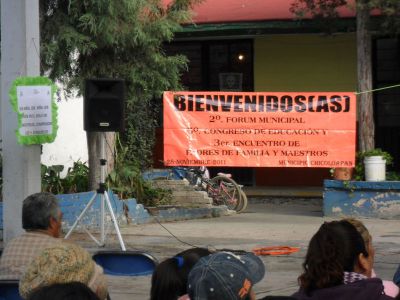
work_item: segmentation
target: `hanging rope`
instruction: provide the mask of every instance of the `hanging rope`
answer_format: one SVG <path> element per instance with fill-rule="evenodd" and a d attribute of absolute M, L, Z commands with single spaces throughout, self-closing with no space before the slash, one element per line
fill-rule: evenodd
<path fill-rule="evenodd" d="M 398 85 L 395 85 L 379 88 L 371 90 L 360 92 L 354 92 L 355 95 L 365 94 L 367 93 L 371 93 L 377 91 L 385 90 L 394 88 L 399 87 L 400 87 L 400 84 L 396 84 Z"/>

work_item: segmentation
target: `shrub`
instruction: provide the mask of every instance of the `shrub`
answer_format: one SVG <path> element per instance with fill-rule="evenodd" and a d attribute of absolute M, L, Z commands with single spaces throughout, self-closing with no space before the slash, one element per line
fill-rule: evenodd
<path fill-rule="evenodd" d="M 393 162 L 393 158 L 391 154 L 379 148 L 375 148 L 377 149 L 374 149 L 362 152 L 357 152 L 356 157 L 356 163 L 355 170 L 354 179 L 359 181 L 364 180 L 364 175 L 365 171 L 364 166 L 364 159 L 365 157 L 378 156 L 383 156 L 383 159 L 386 160 L 386 165 L 391 165 Z"/>
<path fill-rule="evenodd" d="M 140 167 L 141 163 L 138 159 L 133 160 L 130 158 L 131 154 L 128 147 L 122 145 L 119 139 L 117 139 L 116 144 L 115 161 L 114 170 L 109 173 L 106 181 L 108 188 L 117 193 L 119 198 L 122 199 L 135 198 L 137 201 L 145 206 L 154 206 L 170 204 L 171 203 L 172 195 L 171 191 L 159 188 L 153 188 L 150 183 L 144 180 L 142 174 Z"/>
<path fill-rule="evenodd" d="M 49 192 L 55 194 L 84 192 L 88 191 L 88 182 L 89 169 L 87 165 L 79 160 L 76 162 L 74 162 L 73 166 L 69 168 L 65 177 L 61 178 L 61 173 L 64 169 L 64 165 L 57 165 L 47 166 L 43 164 L 41 165 L 42 191 Z"/>

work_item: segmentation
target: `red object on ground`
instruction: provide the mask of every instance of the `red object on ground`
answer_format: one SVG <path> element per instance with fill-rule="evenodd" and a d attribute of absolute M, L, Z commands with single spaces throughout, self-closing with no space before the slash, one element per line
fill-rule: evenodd
<path fill-rule="evenodd" d="M 254 254 L 259 256 L 262 255 L 276 256 L 279 255 L 288 255 L 299 251 L 300 249 L 299 247 L 279 246 L 272 246 L 268 247 L 264 247 L 254 248 L 252 251 Z"/>

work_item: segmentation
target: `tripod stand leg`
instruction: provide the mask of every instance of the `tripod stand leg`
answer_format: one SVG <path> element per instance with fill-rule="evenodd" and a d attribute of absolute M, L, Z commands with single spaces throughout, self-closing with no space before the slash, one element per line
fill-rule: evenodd
<path fill-rule="evenodd" d="M 95 243 L 101 247 L 104 246 L 104 241 L 103 243 L 97 240 L 96 237 L 94 237 L 85 227 L 84 230 Z"/>
<path fill-rule="evenodd" d="M 91 207 L 97 195 L 96 193 L 95 193 L 81 213 L 72 226 L 68 232 L 65 236 L 65 239 L 67 239 L 76 227 L 85 214 L 87 210 Z"/>
<path fill-rule="evenodd" d="M 107 192 L 104 192 L 104 199 L 107 205 L 107 207 L 110 213 L 114 227 L 116 231 L 118 238 L 122 251 L 126 251 L 126 248 L 120 232 L 119 226 L 115 217 L 110 201 L 109 196 Z"/>
<path fill-rule="evenodd" d="M 101 200 L 100 205 L 100 240 L 103 247 L 105 244 L 105 240 L 106 236 L 105 231 L 105 197 L 104 195 L 108 192 L 105 192 L 101 194 L 100 195 Z"/>
<path fill-rule="evenodd" d="M 106 205 L 110 213 L 119 241 L 122 250 L 126 251 L 125 245 L 120 232 L 118 224 L 111 205 L 109 196 L 106 190 L 105 181 L 105 168 L 106 162 L 105 158 L 100 160 L 101 170 L 101 176 L 100 181 L 99 188 L 92 198 L 90 200 L 87 205 L 81 213 L 65 237 L 67 239 L 88 210 L 92 205 L 95 200 L 97 195 L 101 196 L 100 197 L 100 243 L 88 230 L 84 229 L 92 239 L 100 246 L 104 246 L 106 237 L 105 228 L 105 213 Z M 101 143 L 101 157 L 105 157 L 105 138 L 106 137 L 102 136 Z"/>

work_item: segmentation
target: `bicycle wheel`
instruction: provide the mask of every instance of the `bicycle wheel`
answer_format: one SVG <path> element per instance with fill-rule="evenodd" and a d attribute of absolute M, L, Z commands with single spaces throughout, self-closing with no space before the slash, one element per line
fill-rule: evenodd
<path fill-rule="evenodd" d="M 241 196 L 241 200 L 237 208 L 236 209 L 237 212 L 240 213 L 245 211 L 247 207 L 248 203 L 248 199 L 246 195 L 242 189 L 240 189 Z"/>
<path fill-rule="evenodd" d="M 241 200 L 240 188 L 234 180 L 222 175 L 218 175 L 211 179 L 211 183 L 213 183 L 213 186 L 216 187 L 213 197 L 214 204 L 220 205 L 224 204 L 231 210 L 236 210 Z"/>

